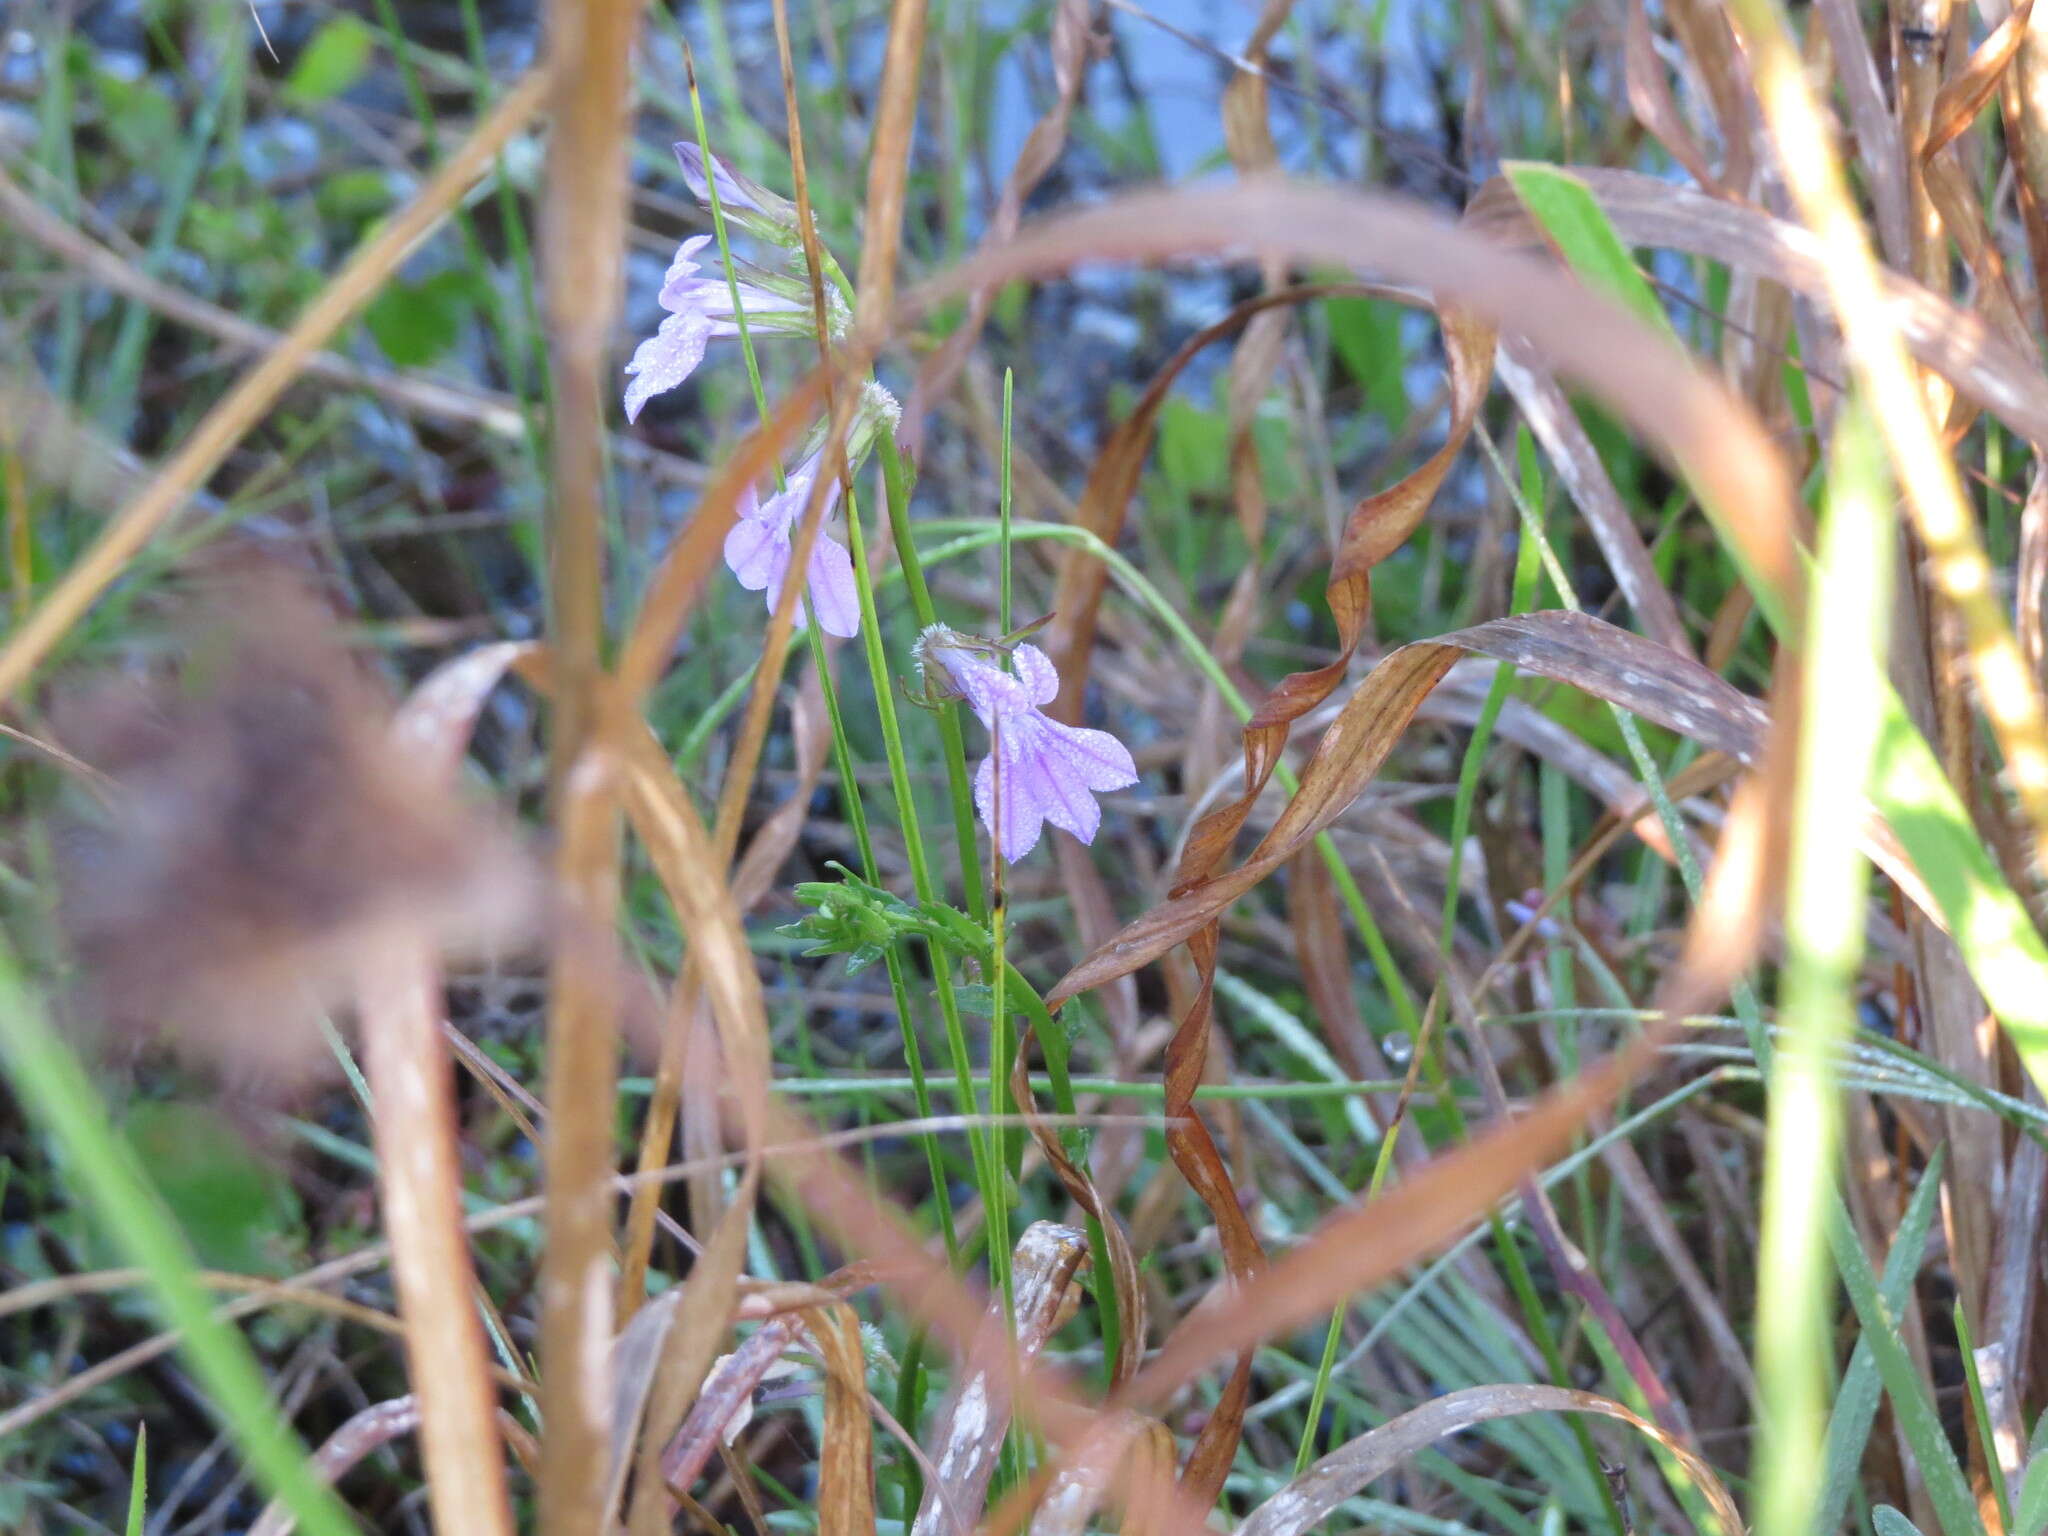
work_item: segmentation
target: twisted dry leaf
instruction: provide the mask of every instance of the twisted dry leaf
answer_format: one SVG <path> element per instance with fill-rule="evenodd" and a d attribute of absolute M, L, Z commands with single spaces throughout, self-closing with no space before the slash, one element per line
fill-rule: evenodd
<path fill-rule="evenodd" d="M 1753 753 L 1765 722 L 1761 706 L 1695 662 L 1652 642 L 1580 613 L 1545 612 L 1502 619 L 1393 651 L 1365 678 L 1325 733 L 1301 778 L 1301 787 L 1256 849 L 1236 868 L 1192 886 L 1130 924 L 1117 937 L 1078 964 L 1046 996 L 1050 1006 L 1133 970 L 1210 925 L 1227 906 L 1283 864 L 1342 813 L 1375 775 L 1420 703 L 1461 654 L 1474 653 L 1513 663 L 1518 669 L 1572 684 L 1714 749 L 1742 758 Z"/>
<path fill-rule="evenodd" d="M 1498 1419 L 1532 1413 L 1586 1413 L 1605 1417 L 1634 1427 L 1682 1466 L 1731 1536 L 1742 1536 L 1745 1529 L 1735 1502 L 1713 1469 L 1679 1440 L 1615 1401 L 1595 1394 L 1546 1385 L 1509 1383 L 1459 1389 L 1423 1404 L 1362 1435 L 1329 1454 L 1253 1510 L 1238 1529 L 1237 1536 L 1305 1536 L 1347 1500 L 1406 1459 L 1444 1437 Z"/>

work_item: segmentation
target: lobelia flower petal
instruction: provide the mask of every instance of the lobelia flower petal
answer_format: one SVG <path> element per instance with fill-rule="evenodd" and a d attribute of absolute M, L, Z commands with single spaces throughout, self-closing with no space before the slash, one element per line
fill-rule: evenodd
<path fill-rule="evenodd" d="M 1021 644 L 1013 651 L 1014 675 L 951 632 L 934 628 L 920 638 L 920 663 L 940 671 L 953 692 L 966 700 L 992 735 L 991 753 L 978 767 L 974 788 L 976 807 L 1005 861 L 1015 863 L 1035 848 L 1047 821 L 1090 843 L 1100 828 L 1101 811 L 1093 795 L 1137 783 L 1138 775 L 1129 750 L 1111 734 L 1052 720 L 1038 707 L 1058 694 L 1058 675 L 1039 648 Z"/>
<path fill-rule="evenodd" d="M 751 517 L 742 516 L 729 531 L 724 544 L 725 563 L 745 589 L 769 591 L 771 610 L 790 556 L 791 548 L 788 532 Z"/>
<path fill-rule="evenodd" d="M 654 396 L 678 387 L 701 364 L 711 332 L 711 321 L 701 313 L 692 311 L 672 314 L 665 318 L 655 335 L 640 342 L 625 371 L 632 379 L 625 393 L 624 402 L 628 422 L 634 422 L 646 402 Z"/>
<path fill-rule="evenodd" d="M 708 206 L 710 199 L 710 184 L 705 172 L 706 154 L 699 144 L 686 140 L 675 142 L 672 147 L 680 165 L 685 181 L 698 201 Z M 722 160 L 714 155 L 709 157 L 721 207 L 728 212 L 746 211 L 755 212 L 762 211 L 752 195 L 742 187 L 736 176 Z"/>
<path fill-rule="evenodd" d="M 807 576 L 810 598 L 820 626 L 825 632 L 840 638 L 853 638 L 860 633 L 861 617 L 857 586 L 849 550 L 820 531 L 812 549 Z"/>
<path fill-rule="evenodd" d="M 799 242 L 796 232 L 796 209 L 792 203 L 729 167 L 714 154 L 709 159 L 721 209 L 760 236 L 794 248 Z M 710 204 L 710 181 L 705 172 L 706 154 L 698 144 L 685 140 L 672 145 L 684 177 L 696 199 L 707 208 Z"/>
<path fill-rule="evenodd" d="M 1014 647 L 1013 658 L 1019 679 L 1030 703 L 1035 706 L 1049 705 L 1059 693 L 1059 678 L 1053 664 L 1041 649 L 1034 645 L 1026 643 Z"/>

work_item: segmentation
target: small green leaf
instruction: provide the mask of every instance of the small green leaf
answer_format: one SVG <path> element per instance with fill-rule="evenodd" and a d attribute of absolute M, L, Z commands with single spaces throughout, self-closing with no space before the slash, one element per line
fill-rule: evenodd
<path fill-rule="evenodd" d="M 1619 236 L 1583 181 L 1559 167 L 1527 162 L 1504 162 L 1503 172 L 1526 207 L 1558 246 L 1576 272 L 1677 343 L 1668 318 Z"/>
<path fill-rule="evenodd" d="M 204 1265 L 246 1273 L 274 1273 L 281 1257 L 273 1241 L 287 1226 L 295 1204 L 288 1182 L 276 1165 L 258 1157 L 238 1132 L 214 1110 L 195 1103 L 159 1102 L 139 1104 L 128 1116 L 124 1131 L 141 1164 L 154 1171 L 159 1191 Z"/>
<path fill-rule="evenodd" d="M 1981 1536 L 1983 1529 L 1970 1488 L 1944 1430 L 1939 1413 L 1906 1350 L 1897 1311 L 1887 1304 L 1839 1197 L 1828 1214 L 1827 1235 L 1861 1329 L 1861 1340 L 1869 1344 L 1902 1432 L 1919 1466 L 1944 1536 Z M 1881 1518 L 1877 1527 L 1882 1536 L 1904 1536 L 1903 1531 L 1889 1531 Z"/>
<path fill-rule="evenodd" d="M 300 53 L 283 89 L 287 98 L 301 105 L 330 99 L 349 89 L 367 70 L 374 48 L 374 34 L 367 24 L 351 14 L 338 14 L 321 27 Z"/>
<path fill-rule="evenodd" d="M 468 273 L 451 270 L 435 274 L 416 283 L 393 282 L 384 289 L 365 311 L 365 324 L 389 360 L 398 367 L 417 367 L 433 362 L 452 346 L 472 305 L 474 285 Z"/>
<path fill-rule="evenodd" d="M 1917 1526 L 1904 1514 L 1893 1506 L 1880 1504 L 1873 1511 L 1873 1526 L 1878 1536 L 1923 1536 Z"/>
<path fill-rule="evenodd" d="M 339 172 L 325 179 L 315 192 L 315 201 L 323 217 L 337 221 L 359 223 L 379 217 L 389 211 L 397 200 L 390 173 L 381 169 L 358 169 Z"/>
<path fill-rule="evenodd" d="M 155 163 L 180 141 L 178 108 L 166 91 L 150 77 L 131 81 L 101 70 L 95 78 L 107 132 L 127 160 L 146 165 Z"/>
<path fill-rule="evenodd" d="M 1880 1401 L 1881 1387 L 1869 1340 L 1859 1337 L 1839 1386 L 1829 1422 L 1825 1458 L 1825 1477 L 1815 1531 L 1838 1530 L 1849 1501 Z M 1879 1291 L 1885 1305 L 1895 1313 L 1903 1310 L 1922 1262 L 1937 1207 L 1946 1148 L 1937 1144 L 1896 1232 L 1886 1259 Z"/>
<path fill-rule="evenodd" d="M 1187 495 L 1220 494 L 1228 488 L 1228 431 L 1221 412 L 1205 409 L 1178 395 L 1168 398 L 1158 420 L 1158 464 L 1171 487 Z"/>
<path fill-rule="evenodd" d="M 1347 371 L 1364 390 L 1369 407 L 1391 426 L 1403 423 L 1409 411 L 1400 334 L 1402 307 L 1388 300 L 1342 297 L 1326 301 L 1325 310 L 1332 344 Z"/>
<path fill-rule="evenodd" d="M 2014 1523 L 2014 1536 L 2040 1536 L 2048 1527 L 2048 1455 L 2037 1448 L 2029 1458 L 2024 1473 Z M 2043 1423 L 2048 1425 L 2048 1414 L 2044 1414 Z"/>

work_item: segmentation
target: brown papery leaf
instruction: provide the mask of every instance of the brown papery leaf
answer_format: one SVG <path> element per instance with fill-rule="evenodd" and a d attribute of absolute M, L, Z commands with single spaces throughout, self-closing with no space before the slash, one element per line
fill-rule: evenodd
<path fill-rule="evenodd" d="M 461 1159 L 452 1064 L 443 1030 L 442 976 L 433 949 L 411 933 L 393 933 L 380 964 L 359 983 L 363 1060 L 376 1112 L 372 1119 L 381 1205 L 393 1248 L 393 1266 L 430 1497 L 438 1524 L 509 1534 L 514 1529 L 495 1424 L 487 1345 L 475 1300 L 479 1286 L 463 1230 Z M 503 643 L 479 648 L 440 667 L 408 695 L 391 726 L 391 741 L 437 788 L 452 789 L 484 701 L 529 647 Z"/>
<path fill-rule="evenodd" d="M 1056 163 L 1066 143 L 1068 125 L 1086 76 L 1086 67 L 1096 47 L 1092 31 L 1092 0 L 1055 0 L 1050 31 L 1050 47 L 1055 99 L 1029 131 L 1009 174 L 982 243 L 986 246 L 999 245 L 1013 235 L 1021 220 L 1024 202 Z M 967 315 L 919 371 L 903 418 L 902 448 L 914 457 L 920 450 L 923 415 L 929 403 L 941 397 L 972 352 L 994 300 L 994 288 L 980 288 L 970 295 Z"/>
<path fill-rule="evenodd" d="M 1922 156 L 1929 161 L 1964 132 L 1984 108 L 2026 36 L 2034 0 L 2020 0 L 1971 55 L 1963 69 L 1944 81 L 1934 100 Z"/>
<path fill-rule="evenodd" d="M 1700 185 L 1719 194 L 1725 194 L 1693 132 L 1680 113 L 1656 49 L 1643 0 L 1628 0 L 1625 40 L 1625 76 L 1629 104 L 1637 120 Z"/>
<path fill-rule="evenodd" d="M 1147 1323 L 1146 1291 L 1139 1275 L 1137 1260 L 1113 1204 L 1102 1197 L 1085 1165 L 1070 1158 L 1056 1128 L 1048 1125 L 1038 1113 L 1027 1067 L 1036 1031 L 1027 1022 L 1021 1034 L 1010 1080 L 1013 1101 L 1025 1119 L 1035 1142 L 1069 1197 L 1099 1224 L 1107 1254 L 1096 1262 L 1107 1262 L 1120 1328 L 1118 1353 L 1111 1365 L 1110 1381 L 1113 1390 L 1134 1375 L 1144 1352 Z"/>
<path fill-rule="evenodd" d="M 1089 1261 L 1086 1235 L 1077 1228 L 1041 1221 L 1030 1224 L 1017 1243 L 1014 1256 L 1015 1334 L 1011 1339 L 1000 1301 L 991 1306 L 983 1344 L 962 1366 L 935 1423 L 930 1457 L 939 1476 L 927 1482 L 911 1536 L 969 1536 L 980 1513 L 1016 1403 L 1010 1372 L 999 1368 L 1013 1348 L 1020 1364 L 1032 1361 L 1079 1303 L 1079 1273 Z"/>
<path fill-rule="evenodd" d="M 1546 1385 L 1509 1383 L 1464 1388 L 1431 1400 L 1358 1437 L 1320 1459 L 1304 1473 L 1254 1509 L 1239 1528 L 1237 1536 L 1304 1536 L 1343 1503 L 1400 1463 L 1444 1437 L 1497 1419 L 1534 1413 L 1591 1413 L 1634 1427 L 1679 1463 L 1707 1500 L 1730 1536 L 1742 1536 L 1744 1527 L 1736 1504 L 1713 1469 L 1673 1436 L 1613 1400 L 1590 1393 Z"/>
<path fill-rule="evenodd" d="M 1657 1021 L 1619 1051 L 1544 1095 L 1528 1112 L 1429 1162 L 1381 1196 L 1340 1209 L 1269 1269 L 1204 1314 L 1184 1321 L 1128 1391 L 1099 1417 L 1087 1441 L 1114 1431 L 1117 1411 L 1161 1402 L 1220 1355 L 1285 1332 L 1452 1241 L 1529 1172 L 1557 1154 L 1587 1118 L 1603 1109 L 1646 1068 L 1682 1018 L 1718 1001 L 1752 961 L 1783 870 L 1781 827 L 1792 754 L 1786 728 L 1778 725 L 1763 749 L 1762 766 L 1739 791 L 1678 962 L 1667 972 L 1656 999 Z"/>
<path fill-rule="evenodd" d="M 1150 381 L 1128 416 L 1117 424 L 1097 454 L 1075 509 L 1074 522 L 1114 547 L 1152 446 L 1159 416 L 1180 373 L 1210 344 L 1234 334 L 1271 309 L 1345 296 L 1385 298 L 1414 306 L 1425 302 L 1414 293 L 1372 284 L 1327 284 L 1290 288 L 1249 298 L 1187 340 Z M 1061 678 L 1061 692 L 1049 712 L 1058 718 L 1077 724 L 1100 607 L 1109 577 L 1105 565 L 1086 549 L 1073 548 L 1063 554 L 1046 647 Z"/>
<path fill-rule="evenodd" d="M 1082 961 L 1046 995 L 1052 1005 L 1129 972 L 1198 932 L 1334 821 L 1373 778 L 1420 703 L 1462 653 L 1475 653 L 1510 662 L 1522 670 L 1572 684 L 1710 747 L 1741 757 L 1752 753 L 1765 720 L 1761 706 L 1698 664 L 1643 638 L 1579 613 L 1546 612 L 1506 618 L 1392 652 L 1360 684 L 1321 739 L 1294 796 L 1263 840 L 1239 867 L 1188 889 L 1125 927 L 1118 937 Z"/>
<path fill-rule="evenodd" d="M 818 1536 L 874 1536 L 875 1524 L 872 1422 L 866 1380 L 866 1364 L 859 1321 L 852 1308 L 841 1302 L 810 1309 L 804 1315 L 825 1367 L 826 1375 L 817 1493 Z"/>
<path fill-rule="evenodd" d="M 318 1026 L 323 1014 L 343 1008 L 400 935 L 409 948 L 479 952 L 526 940 L 535 928 L 541 884 L 511 832 L 455 796 L 446 778 L 392 743 L 390 702 L 347 654 L 327 609 L 292 579 L 274 571 L 205 576 L 177 621 L 182 663 L 147 682 L 99 680 L 60 691 L 50 707 L 58 738 L 117 786 L 102 808 L 58 832 L 61 911 L 78 966 L 77 1015 L 127 1047 L 157 1035 L 251 1089 L 288 1090 L 322 1072 L 331 1060 Z"/>

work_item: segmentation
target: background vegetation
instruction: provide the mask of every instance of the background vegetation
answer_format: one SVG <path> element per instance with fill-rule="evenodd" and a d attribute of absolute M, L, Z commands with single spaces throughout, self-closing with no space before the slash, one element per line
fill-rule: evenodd
<path fill-rule="evenodd" d="M 1715 1531 L 2035 1534 L 2048 1525 L 2044 1254 L 2048 729 L 2044 661 L 2048 52 L 2027 6 L 1606 0 L 1468 5 L 811 4 L 78 2 L 0 11 L 0 791 L 7 803 L 0 1041 L 0 1528 L 25 1531 L 1043 1531 Z M 1044 617 L 1061 718 L 1115 734 L 1138 766 L 1089 846 L 1059 832 L 1000 867 L 970 792 L 986 722 L 925 692 L 912 642 L 932 622 L 994 641 Z M 733 519 L 846 420 L 872 379 L 902 403 L 811 536 L 851 546 L 861 636 L 830 641 L 733 581 L 718 557 Z M 619 400 L 677 240 L 711 232 L 707 274 L 738 253 L 845 311 L 830 347 L 750 329 L 627 425 Z M 680 138 L 807 209 L 817 245 L 788 250 L 686 185 Z"/>

